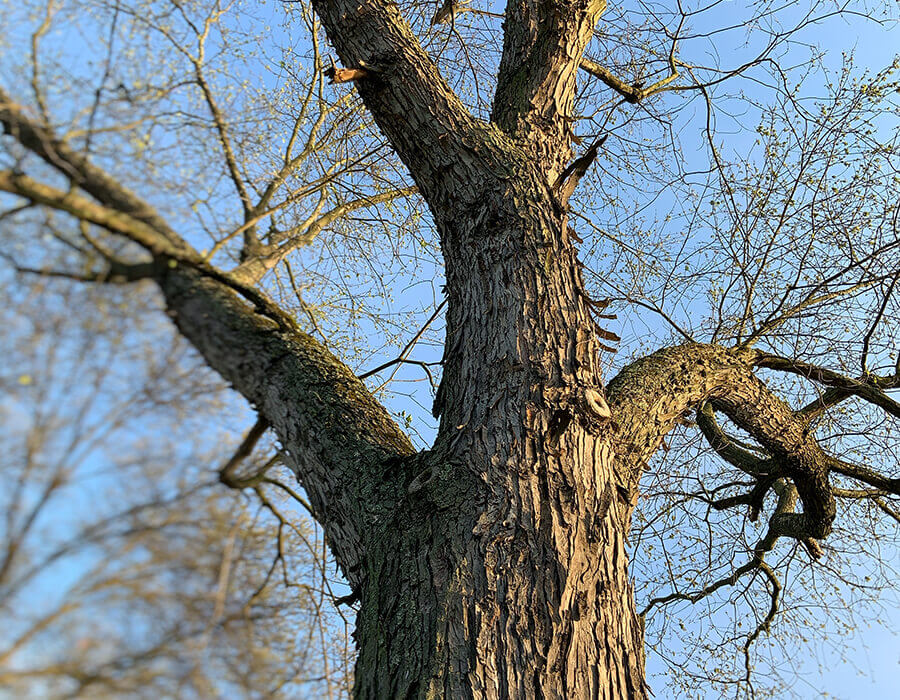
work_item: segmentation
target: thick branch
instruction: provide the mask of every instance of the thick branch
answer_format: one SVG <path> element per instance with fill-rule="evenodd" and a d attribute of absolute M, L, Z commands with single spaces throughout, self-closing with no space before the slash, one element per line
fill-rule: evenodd
<path fill-rule="evenodd" d="M 754 436 L 796 485 L 805 509 L 803 515 L 786 514 L 773 524 L 773 528 L 783 534 L 800 539 L 811 537 L 824 538 L 830 531 L 836 508 L 828 477 L 831 460 L 808 430 L 806 423 L 783 402 L 772 394 L 758 378 L 751 376 L 735 391 L 713 400 L 713 407 L 723 411 L 739 427 Z"/>
<path fill-rule="evenodd" d="M 627 477 L 632 485 L 636 484 L 642 469 L 655 453 L 664 437 L 681 420 L 709 399 L 722 394 L 746 379 L 750 371 L 750 356 L 745 353 L 735 353 L 721 347 L 689 343 L 659 351 L 630 364 L 608 383 L 607 392 L 614 419 L 619 424 L 620 462 L 628 472 Z"/>
<path fill-rule="evenodd" d="M 900 478 L 889 478 L 867 467 L 832 458 L 830 465 L 831 470 L 862 482 L 888 493 L 900 495 Z"/>
<path fill-rule="evenodd" d="M 290 466 L 296 471 L 308 493 L 318 519 L 325 525 L 329 540 L 351 583 L 355 585 L 367 531 L 379 506 L 392 501 L 379 491 L 389 485 L 380 470 L 387 461 L 415 453 L 411 443 L 353 372 L 313 339 L 300 331 L 282 332 L 270 319 L 254 312 L 229 287 L 209 279 L 196 270 L 180 266 L 168 270 L 160 282 L 170 314 L 181 332 L 196 346 L 208 363 L 254 405 L 277 432 Z"/>
<path fill-rule="evenodd" d="M 766 475 L 773 466 L 770 460 L 763 459 L 740 447 L 723 431 L 716 420 L 712 406 L 708 403 L 704 403 L 696 412 L 697 424 L 707 441 L 720 457 L 742 471 L 753 476 Z"/>
<path fill-rule="evenodd" d="M 353 82 L 379 126 L 409 170 L 424 197 L 434 207 L 436 203 L 451 204 L 458 195 L 456 186 L 462 181 L 476 182 L 480 181 L 478 170 L 486 168 L 494 175 L 506 160 L 499 154 L 510 145 L 504 143 L 501 135 L 473 117 L 445 81 L 417 40 L 395 4 L 379 0 L 315 0 L 313 4 L 345 68 L 365 68 L 365 76 Z"/>
<path fill-rule="evenodd" d="M 643 466 L 680 415 L 705 401 L 710 401 L 713 408 L 726 414 L 737 426 L 751 435 L 771 457 L 780 472 L 789 477 L 796 486 L 804 507 L 804 514 L 786 513 L 772 520 L 773 532 L 801 539 L 825 537 L 830 532 L 835 513 L 835 503 L 828 478 L 832 458 L 823 451 L 809 431 L 806 422 L 752 374 L 753 351 L 729 350 L 715 346 L 688 344 L 662 350 L 627 367 L 609 384 L 609 396 L 621 433 L 621 460 L 627 471 L 623 476 L 633 487 Z M 743 464 L 743 458 L 726 445 L 719 448 Z"/>
<path fill-rule="evenodd" d="M 551 182 L 558 176 L 571 153 L 569 146 L 574 115 L 575 82 L 580 63 L 598 18 L 606 8 L 606 0 L 554 0 L 536 3 L 519 0 L 509 0 L 506 6 L 504 44 L 491 119 L 506 133 L 532 144 L 548 167 L 548 177 Z"/>

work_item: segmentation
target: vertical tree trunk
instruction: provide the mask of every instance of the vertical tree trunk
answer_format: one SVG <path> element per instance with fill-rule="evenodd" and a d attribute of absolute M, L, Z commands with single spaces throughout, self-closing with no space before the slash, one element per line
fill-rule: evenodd
<path fill-rule="evenodd" d="M 575 430 L 566 462 L 584 471 L 581 483 L 566 483 L 560 459 L 505 463 L 510 477 L 502 487 L 447 481 L 459 469 L 442 460 L 431 465 L 439 474 L 426 487 L 410 496 L 410 507 L 383 528 L 380 547 L 369 550 L 358 625 L 357 698 L 636 698 L 643 697 L 643 638 L 626 569 L 625 537 L 627 510 L 613 499 L 609 509 L 592 517 L 581 510 L 582 491 L 610 474 L 606 446 L 583 432 Z"/>
<path fill-rule="evenodd" d="M 437 215 L 444 250 L 466 251 L 466 255 L 447 255 L 448 323 L 444 375 L 435 406 L 442 420 L 435 448 L 396 467 L 405 471 L 405 494 L 391 520 L 381 524 L 366 554 L 358 630 L 357 696 L 363 698 L 447 697 L 458 698 L 635 698 L 644 696 L 643 637 L 627 572 L 626 535 L 632 507 L 621 494 L 611 459 L 610 424 L 598 409 L 602 389 L 597 364 L 599 345 L 583 292 L 581 275 L 564 216 L 537 172 L 524 165 L 515 176 L 497 180 L 468 198 L 462 187 L 459 200 Z"/>

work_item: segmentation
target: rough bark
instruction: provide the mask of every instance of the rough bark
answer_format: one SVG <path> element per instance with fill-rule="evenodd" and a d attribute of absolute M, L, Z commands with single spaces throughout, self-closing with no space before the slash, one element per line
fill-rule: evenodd
<path fill-rule="evenodd" d="M 616 483 L 602 421 L 585 397 L 603 398 L 596 357 L 601 347 L 587 303 L 564 212 L 551 187 L 569 156 L 568 123 L 577 64 L 601 5 L 551 3 L 532 16 L 523 5 L 506 30 L 520 37 L 507 46 L 492 124 L 476 121 L 442 80 L 393 4 L 323 0 L 314 4 L 344 66 L 367 70 L 356 82 L 365 104 L 408 167 L 435 218 L 446 263 L 448 307 L 443 379 L 433 408 L 441 420 L 434 450 L 405 464 L 407 500 L 384 527 L 381 547 L 367 552 L 359 630 L 358 697 L 642 697 L 644 649 L 625 564 L 625 511 L 612 506 Z M 551 33 L 526 38 L 527 33 L 553 19 Z M 525 53 L 531 56 L 528 70 L 510 70 Z"/>
<path fill-rule="evenodd" d="M 443 378 L 434 409 L 442 418 L 434 450 L 421 458 L 419 470 L 406 489 L 411 502 L 385 536 L 386 550 L 375 554 L 364 591 L 359 626 L 360 656 L 357 672 L 359 697 L 643 697 L 643 641 L 627 574 L 625 542 L 629 509 L 618 507 L 605 423 L 590 407 L 585 394 L 602 391 L 597 360 L 600 345 L 584 296 L 580 270 L 563 216 L 548 196 L 539 175 L 524 156 L 506 167 L 518 176 L 495 181 L 492 190 L 437 218 L 444 249 L 467 253 L 447 257 L 448 314 Z"/>
<path fill-rule="evenodd" d="M 616 450 L 629 491 L 636 489 L 640 474 L 664 438 L 677 422 L 708 402 L 756 440 L 769 456 L 768 460 L 757 459 L 710 435 L 712 447 L 726 460 L 755 477 L 764 488 L 754 496 L 751 506 L 760 501 L 777 478 L 788 476 L 796 486 L 804 508 L 803 514 L 784 513 L 771 523 L 774 533 L 801 539 L 822 539 L 829 534 L 835 515 L 835 500 L 829 482 L 829 474 L 834 460 L 818 444 L 807 420 L 768 389 L 752 372 L 762 356 L 757 351 L 691 343 L 659 351 L 630 365 L 609 383 L 610 403 L 617 420 Z"/>
<path fill-rule="evenodd" d="M 506 7 L 504 43 L 491 119 L 504 131 L 519 140 L 543 166 L 551 183 L 562 172 L 566 162 L 571 155 L 570 144 L 573 138 L 575 81 L 584 53 L 598 19 L 606 7 L 606 0 L 560 0 L 536 3 L 522 0 L 509 0 Z"/>
<path fill-rule="evenodd" d="M 415 453 L 409 440 L 351 371 L 313 338 L 299 331 L 286 331 L 268 317 L 257 312 L 228 287 L 183 264 L 165 268 L 158 279 L 169 313 L 179 330 L 197 347 L 209 365 L 252 403 L 276 431 L 289 461 L 309 495 L 317 518 L 323 523 L 330 543 L 352 587 L 359 586 L 362 557 L 368 547 L 372 524 L 393 508 L 395 496 L 381 476 L 385 465 Z"/>

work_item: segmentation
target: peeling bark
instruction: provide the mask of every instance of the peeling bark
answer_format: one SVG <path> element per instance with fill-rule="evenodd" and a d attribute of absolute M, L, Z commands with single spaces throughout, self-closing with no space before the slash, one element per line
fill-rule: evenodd
<path fill-rule="evenodd" d="M 435 449 L 419 458 L 406 491 L 410 499 L 386 527 L 381 547 L 370 551 L 359 622 L 358 697 L 548 697 L 644 697 L 642 630 L 634 609 L 625 545 L 629 508 L 610 507 L 618 498 L 606 416 L 598 413 L 603 391 L 597 359 L 602 346 L 585 300 L 581 272 L 566 223 L 536 171 L 523 154 L 507 164 L 515 178 L 495 180 L 487 191 L 470 198 L 464 181 L 457 186 L 465 206 L 438 212 L 438 225 L 447 262 L 448 313 L 443 377 L 434 408 L 441 420 Z"/>

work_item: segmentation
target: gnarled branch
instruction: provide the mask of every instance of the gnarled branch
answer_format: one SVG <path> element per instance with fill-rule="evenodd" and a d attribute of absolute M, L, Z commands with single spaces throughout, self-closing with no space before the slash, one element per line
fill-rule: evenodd
<path fill-rule="evenodd" d="M 633 363 L 609 383 L 608 392 L 619 429 L 621 476 L 633 489 L 643 467 L 654 453 L 665 435 L 685 413 L 709 402 L 710 408 L 700 411 L 698 419 L 718 454 L 736 466 L 758 478 L 758 487 L 742 497 L 725 503 L 724 508 L 744 501 L 751 505 L 751 516 L 756 514 L 774 475 L 789 477 L 796 486 L 804 507 L 802 514 L 785 511 L 770 522 L 774 535 L 787 535 L 801 540 L 827 537 L 835 514 L 835 503 L 828 479 L 832 458 L 824 452 L 808 429 L 807 423 L 776 396 L 753 374 L 754 351 L 727 349 L 711 345 L 687 344 L 660 351 Z M 721 411 L 758 442 L 769 458 L 762 460 L 736 446 L 715 424 L 710 409 Z"/>

